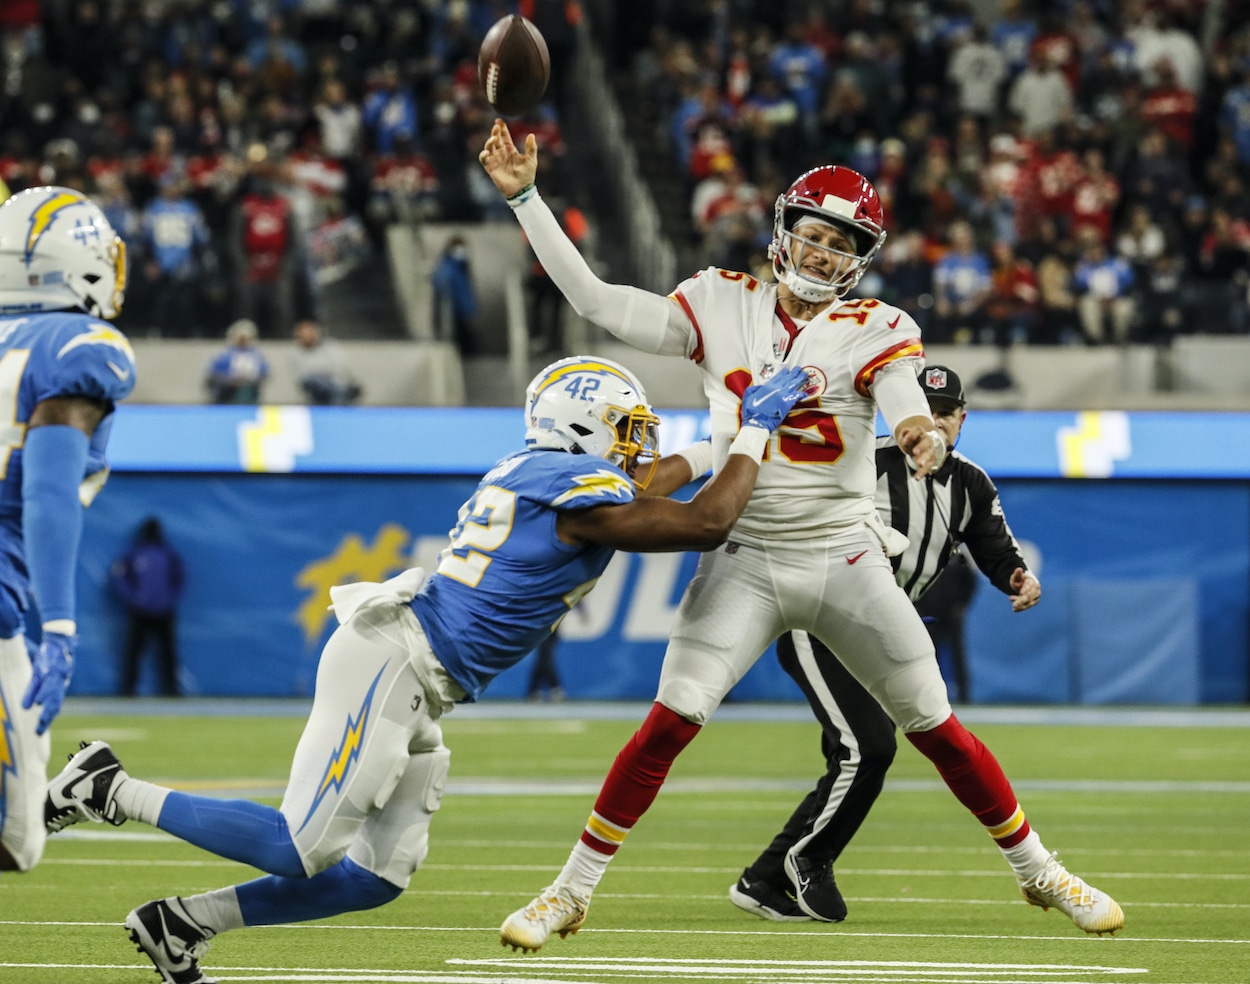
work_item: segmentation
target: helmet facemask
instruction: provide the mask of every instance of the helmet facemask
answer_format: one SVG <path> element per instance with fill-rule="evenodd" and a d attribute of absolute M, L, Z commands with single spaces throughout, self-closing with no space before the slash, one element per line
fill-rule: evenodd
<path fill-rule="evenodd" d="M 830 301 L 844 296 L 857 285 L 885 239 L 884 231 L 867 232 L 855 224 L 838 221 L 835 217 L 805 211 L 786 206 L 782 196 L 777 202 L 777 236 L 769 249 L 777 278 L 799 299 L 811 303 Z M 803 228 L 811 228 L 810 221 L 821 223 L 843 231 L 852 242 L 852 251 L 816 242 L 802 234 Z M 819 250 L 834 257 L 833 271 L 829 279 L 822 279 L 801 268 L 807 250 Z"/>
<path fill-rule="evenodd" d="M 527 420 L 526 443 L 529 448 L 563 451 L 601 457 L 630 475 L 638 489 L 645 488 L 652 478 L 658 461 L 658 418 L 651 410 L 640 382 L 629 370 L 609 360 L 578 356 L 560 360 L 540 372 L 527 388 L 526 412 Z"/>

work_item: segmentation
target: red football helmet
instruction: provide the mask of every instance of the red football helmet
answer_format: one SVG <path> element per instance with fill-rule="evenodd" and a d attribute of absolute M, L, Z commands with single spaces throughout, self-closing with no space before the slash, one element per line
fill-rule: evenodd
<path fill-rule="evenodd" d="M 843 296 L 857 284 L 886 238 L 881 202 L 871 183 L 855 170 L 843 166 L 824 165 L 805 172 L 775 201 L 774 239 L 768 249 L 778 281 L 786 284 L 797 297 L 808 302 L 820 302 Z M 805 248 L 823 249 L 794 231 L 795 224 L 804 216 L 814 217 L 846 231 L 855 245 L 855 253 L 828 249 L 840 260 L 831 279 L 823 280 L 802 271 L 802 253 Z"/>

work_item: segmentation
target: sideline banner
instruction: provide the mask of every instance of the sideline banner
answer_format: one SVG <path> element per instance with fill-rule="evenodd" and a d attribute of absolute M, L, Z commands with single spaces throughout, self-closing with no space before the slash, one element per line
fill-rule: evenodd
<path fill-rule="evenodd" d="M 390 476 L 283 476 L 115 475 L 87 513 L 78 586 L 81 645 L 73 683 L 74 694 L 116 693 L 125 631 L 124 611 L 108 587 L 108 568 L 125 552 L 144 517 L 157 516 L 186 564 L 187 586 L 177 619 L 183 688 L 187 694 L 280 696 L 311 694 L 319 651 L 335 624 L 328 607 L 330 586 L 356 580 L 383 580 L 414 564 L 433 570 L 459 508 L 476 487 L 477 478 Z M 644 555 L 618 554 L 594 591 L 566 620 L 556 659 L 569 697 L 648 700 L 654 696 L 672 613 L 695 566 L 694 554 Z M 769 652 L 736 696 L 741 699 L 802 699 Z M 531 657 L 493 682 L 487 697 L 524 696 Z M 156 672 L 145 664 L 140 686 L 152 693 Z"/>

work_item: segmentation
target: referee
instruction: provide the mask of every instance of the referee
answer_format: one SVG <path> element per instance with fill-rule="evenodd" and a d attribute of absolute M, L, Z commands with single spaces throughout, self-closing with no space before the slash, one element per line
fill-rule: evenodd
<path fill-rule="evenodd" d="M 848 912 L 833 877 L 832 866 L 865 818 L 877 798 L 897 747 L 893 723 L 883 709 L 820 641 L 801 631 L 781 636 L 776 647 L 781 667 L 800 685 L 823 728 L 822 747 L 828 770 L 791 816 L 780 833 L 729 890 L 731 902 L 763 918 L 782 921 L 841 921 Z M 962 543 L 993 585 L 1010 597 L 1013 611 L 1027 610 L 1040 600 L 1041 585 L 1029 569 L 1007 524 L 994 483 L 980 467 L 954 450 L 937 473 L 916 481 L 907 458 L 890 437 L 877 442 L 877 509 L 884 522 L 908 537 L 908 547 L 892 560 L 898 582 L 915 602 L 946 567 Z M 920 380 L 937 425 L 953 450 L 967 415 L 962 385 L 954 370 L 936 365 L 925 367 Z M 803 896 L 818 916 L 799 908 L 783 860 L 793 851 L 795 870 L 811 877 Z"/>

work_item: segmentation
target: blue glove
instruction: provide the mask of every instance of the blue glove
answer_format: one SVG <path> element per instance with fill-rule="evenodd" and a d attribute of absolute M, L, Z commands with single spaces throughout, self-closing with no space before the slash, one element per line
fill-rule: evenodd
<path fill-rule="evenodd" d="M 73 664 L 72 651 L 77 642 L 77 637 L 54 633 L 45 633 L 42 642 L 33 658 L 33 675 L 22 701 L 22 708 L 28 710 L 35 704 L 41 705 L 42 709 L 36 729 L 37 736 L 45 733 L 60 710 L 71 679 Z"/>
<path fill-rule="evenodd" d="M 741 426 L 753 426 L 763 428 L 770 432 L 778 427 L 796 403 L 803 399 L 809 380 L 805 370 L 797 366 L 790 366 L 779 371 L 767 380 L 749 387 L 743 393 L 741 403 Z"/>

